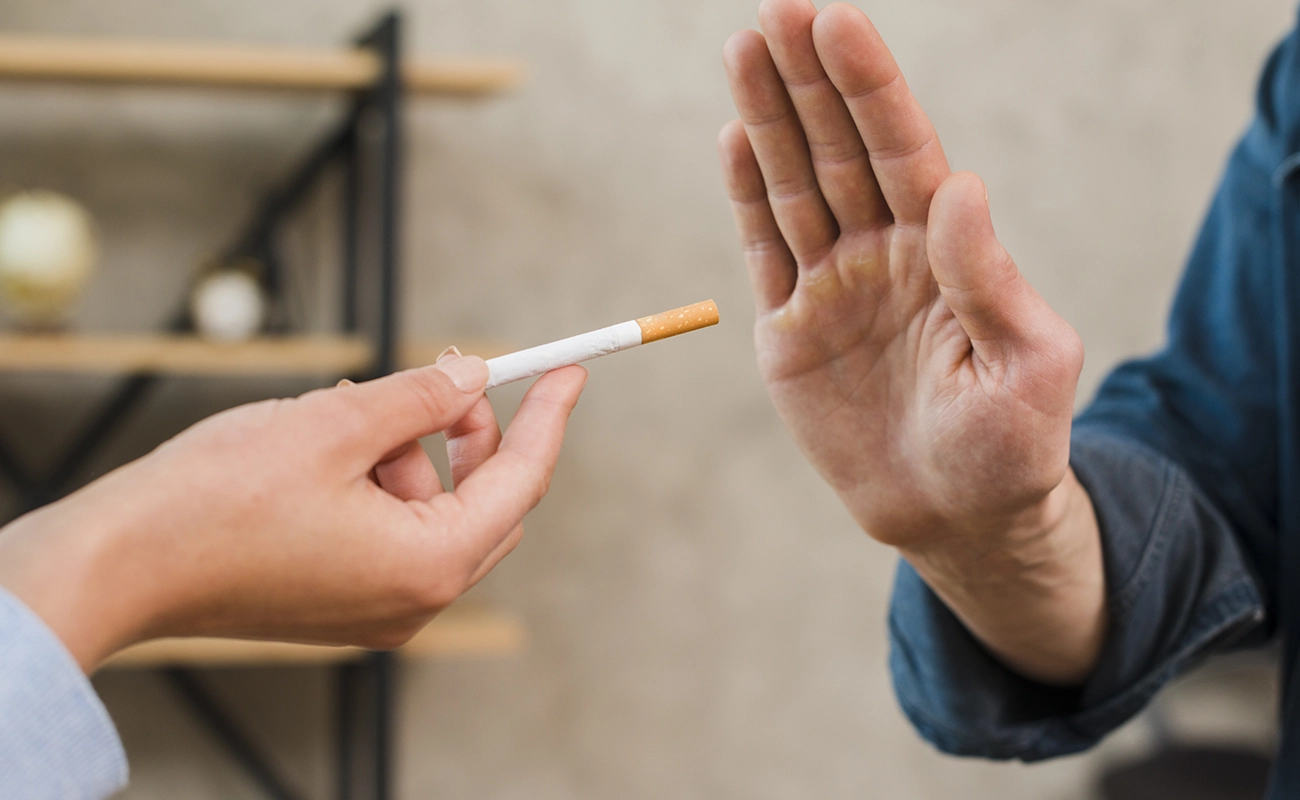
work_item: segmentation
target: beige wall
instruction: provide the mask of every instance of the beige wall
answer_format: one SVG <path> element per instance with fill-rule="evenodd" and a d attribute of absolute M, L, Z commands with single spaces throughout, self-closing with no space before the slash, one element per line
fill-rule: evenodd
<path fill-rule="evenodd" d="M 731 30 L 754 23 L 754 0 L 411 0 L 409 49 L 422 54 L 512 54 L 531 64 L 530 82 L 514 97 L 481 105 L 418 104 L 411 116 L 404 310 L 408 331 L 539 341 L 712 295 L 723 309 L 723 327 L 596 364 L 550 497 L 530 520 L 531 535 L 480 591 L 522 614 L 534 637 L 530 653 L 511 662 L 441 664 L 410 670 L 402 679 L 400 787 L 403 798 L 1085 798 L 1097 763 L 1144 747 L 1143 730 L 1135 727 L 1092 756 L 1027 769 L 938 757 L 905 725 L 890 693 L 883 622 L 894 557 L 862 536 L 795 451 L 770 408 L 755 373 L 749 339 L 752 313 L 715 164 L 714 134 L 730 113 L 718 51 Z M 977 170 L 989 182 L 998 229 L 1035 284 L 1082 332 L 1089 350 L 1084 392 L 1119 358 L 1156 346 L 1174 278 L 1229 145 L 1247 119 L 1255 70 L 1289 23 L 1290 0 L 1230 3 L 1201 0 L 917 0 L 868 6 L 940 129 L 955 167 Z M 0 87 L 0 185 L 53 185 L 83 197 L 103 223 L 107 260 L 79 319 L 87 328 L 151 326 L 166 312 L 195 263 L 233 234 L 257 188 L 283 168 L 333 110 L 319 100 L 117 90 L 102 92 Z M 4 0 L 0 29 L 323 44 L 344 40 L 379 7 L 359 0 Z M 151 676 L 104 675 L 98 682 L 131 750 L 135 779 L 127 798 L 255 797 Z M 322 673 L 292 672 L 219 675 L 219 688 L 252 720 L 294 779 L 324 797 L 328 722 Z M 74 412 L 98 383 L 6 379 L 0 386 L 0 428 L 28 430 L 27 451 L 38 457 L 66 426 L 48 407 Z M 264 386 L 185 381 L 170 387 L 112 448 L 120 458 L 137 453 L 196 413 L 257 395 Z M 1254 688 L 1227 702 L 1244 734 L 1267 737 L 1267 703 Z M 498 405 L 508 412 L 520 395 L 507 389 Z M 1201 727 L 1221 730 L 1226 711 Z"/>

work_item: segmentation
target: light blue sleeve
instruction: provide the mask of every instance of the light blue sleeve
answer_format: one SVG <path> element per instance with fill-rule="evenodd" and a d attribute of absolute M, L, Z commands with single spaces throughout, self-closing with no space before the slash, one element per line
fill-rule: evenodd
<path fill-rule="evenodd" d="M 65 647 L 41 619 L 11 594 L 0 588 L 0 798 L 11 800 L 96 800 L 110 796 L 126 785 L 127 764 L 123 748 L 108 714 L 85 675 Z"/>

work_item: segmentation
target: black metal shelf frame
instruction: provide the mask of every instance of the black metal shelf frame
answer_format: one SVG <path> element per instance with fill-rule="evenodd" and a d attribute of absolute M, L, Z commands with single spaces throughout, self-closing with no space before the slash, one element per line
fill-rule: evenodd
<path fill-rule="evenodd" d="M 349 333 L 362 333 L 374 341 L 374 358 L 367 374 L 348 376 L 359 381 L 388 374 L 396 368 L 400 198 L 402 167 L 403 89 L 401 75 L 401 14 L 392 10 L 354 43 L 375 51 L 382 65 L 374 84 L 355 93 L 342 121 L 312 148 L 284 182 L 266 193 L 250 223 L 224 256 L 229 261 L 250 257 L 262 265 L 262 280 L 273 310 L 282 302 L 284 285 L 278 241 L 285 222 L 331 170 L 342 168 L 341 209 L 342 328 Z M 392 792 L 392 754 L 391 737 L 395 660 L 391 653 L 372 653 L 362 662 L 335 667 L 336 741 L 336 798 L 343 800 L 359 797 L 358 788 L 376 800 L 388 800 Z M 20 497 L 20 513 L 40 507 L 68 493 L 79 474 L 100 447 L 164 376 L 144 371 L 125 378 L 43 475 L 32 472 L 0 440 L 0 477 L 12 485 Z M 244 734 L 191 669 L 174 668 L 163 671 L 183 702 L 241 768 L 270 797 L 282 800 L 300 799 Z M 185 302 L 166 327 L 175 333 L 193 329 Z"/>

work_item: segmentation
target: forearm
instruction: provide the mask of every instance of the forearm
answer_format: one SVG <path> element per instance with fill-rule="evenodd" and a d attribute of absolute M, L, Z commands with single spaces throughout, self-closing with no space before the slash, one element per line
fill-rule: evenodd
<path fill-rule="evenodd" d="M 1030 678 L 1050 684 L 1069 685 L 1083 682 L 1095 668 L 1106 633 L 1107 614 L 1101 544 L 1096 517 L 1088 494 L 1071 471 L 1043 503 L 996 531 L 966 532 L 928 541 L 924 549 L 902 549 L 902 554 L 944 602 L 985 646 L 1009 667 Z"/>

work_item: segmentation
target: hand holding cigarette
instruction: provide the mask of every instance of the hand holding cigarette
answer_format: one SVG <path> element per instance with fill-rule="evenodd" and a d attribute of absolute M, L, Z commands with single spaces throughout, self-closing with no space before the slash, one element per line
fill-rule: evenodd
<path fill-rule="evenodd" d="M 539 375 L 549 371 L 717 324 L 720 318 L 716 304 L 710 300 L 670 311 L 634 320 L 487 360 L 489 370 L 488 389 Z"/>
<path fill-rule="evenodd" d="M 112 652 L 136 641 L 165 636 L 226 636 L 391 648 L 401 644 L 510 552 L 523 534 L 521 520 L 544 494 L 558 457 L 567 419 L 586 380 L 582 369 L 553 371 L 531 386 L 503 437 L 483 389 L 489 373 L 482 359 L 444 354 L 437 364 L 373 380 L 230 409 L 194 426 L 153 451 L 57 502 L 24 516 L 0 529 L 0 585 L 40 617 L 88 673 Z M 442 431 L 455 492 L 447 492 L 418 439 Z"/>

